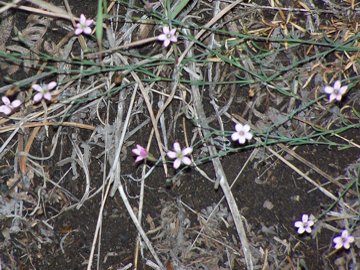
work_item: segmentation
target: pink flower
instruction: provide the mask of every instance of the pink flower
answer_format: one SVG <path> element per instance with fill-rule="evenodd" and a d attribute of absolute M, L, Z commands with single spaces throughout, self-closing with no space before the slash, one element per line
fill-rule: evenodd
<path fill-rule="evenodd" d="M 4 96 L 2 98 L 2 103 L 3 101 L 4 105 L 0 106 L 0 113 L 4 113 L 6 115 L 10 115 L 14 109 L 20 106 L 21 105 L 21 101 L 17 99 L 11 102 L 10 101 L 8 97 Z"/>
<path fill-rule="evenodd" d="M 170 29 L 168 26 L 164 26 L 163 29 L 163 33 L 158 36 L 158 40 L 163 41 L 164 48 L 165 47 L 166 47 L 172 42 L 177 42 L 177 38 L 175 34 L 176 34 L 176 30 L 175 28 L 171 30 Z"/>
<path fill-rule="evenodd" d="M 342 86 L 341 88 L 341 84 L 340 80 L 335 81 L 335 82 L 333 87 L 329 86 L 325 86 L 324 91 L 331 96 L 329 96 L 329 102 L 331 102 L 334 100 L 341 101 L 343 95 L 346 93 L 348 86 Z"/>
<path fill-rule="evenodd" d="M 303 214 L 302 217 L 302 221 L 296 221 L 294 224 L 294 226 L 298 228 L 298 231 L 297 231 L 299 234 L 303 234 L 306 230 L 307 233 L 311 233 L 312 229 L 310 228 L 314 225 L 314 221 L 310 218 L 309 220 L 309 216 L 307 214 Z"/>
<path fill-rule="evenodd" d="M 186 165 L 190 165 L 191 164 L 191 160 L 187 155 L 191 154 L 193 149 L 191 148 L 193 147 L 188 147 L 181 150 L 180 145 L 180 144 L 176 142 L 173 146 L 174 150 L 175 151 L 169 151 L 167 152 L 167 156 L 172 159 L 175 159 L 173 166 L 175 169 L 178 169 L 182 163 Z"/>
<path fill-rule="evenodd" d="M 135 149 L 132 150 L 132 151 L 137 157 L 135 161 L 136 162 L 143 161 L 141 160 L 146 160 L 148 158 L 149 154 L 147 150 L 143 147 L 137 144 Z"/>
<path fill-rule="evenodd" d="M 36 84 L 32 85 L 32 88 L 38 92 L 38 93 L 35 94 L 34 99 L 33 97 L 34 102 L 38 102 L 42 100 L 43 98 L 49 101 L 51 101 L 51 95 L 50 91 L 56 87 L 57 85 L 57 83 L 53 81 L 46 85 L 43 84 L 41 85 Z"/>
<path fill-rule="evenodd" d="M 349 249 L 352 242 L 354 242 L 354 237 L 348 234 L 350 233 L 346 230 L 343 230 L 340 236 L 334 238 L 333 241 L 335 245 L 335 249 L 339 249 L 343 247 L 346 249 Z"/>
<path fill-rule="evenodd" d="M 253 136 L 249 131 L 250 131 L 250 126 L 246 124 L 244 125 L 240 124 L 236 124 L 235 128 L 236 132 L 234 132 L 231 136 L 232 140 L 234 141 L 238 140 L 239 144 L 243 144 L 247 141 L 245 140 L 251 140 Z"/>
<path fill-rule="evenodd" d="M 91 19 L 87 20 L 83 13 L 82 15 L 81 13 L 79 23 L 76 24 L 75 35 L 79 35 L 83 33 L 86 34 L 91 34 L 91 30 L 92 31 L 90 27 L 93 23 L 94 21 Z"/>

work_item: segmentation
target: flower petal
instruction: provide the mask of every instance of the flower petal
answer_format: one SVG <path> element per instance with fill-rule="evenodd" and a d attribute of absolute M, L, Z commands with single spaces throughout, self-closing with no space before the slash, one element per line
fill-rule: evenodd
<path fill-rule="evenodd" d="M 334 88 L 330 86 L 325 86 L 324 89 L 325 93 L 330 94 L 334 92 Z"/>
<path fill-rule="evenodd" d="M 239 144 L 244 144 L 246 141 L 245 137 L 243 136 L 239 136 L 238 140 Z"/>
<path fill-rule="evenodd" d="M 339 93 L 340 94 L 342 95 L 345 94 L 348 88 L 348 86 L 344 86 L 340 88 Z"/>
<path fill-rule="evenodd" d="M 171 36 L 170 39 L 171 42 L 177 42 L 177 37 L 175 36 Z"/>
<path fill-rule="evenodd" d="M 9 106 L 3 105 L 1 106 L 0 107 L 0 113 L 4 113 L 5 115 L 9 115 L 11 112 L 11 108 Z"/>
<path fill-rule="evenodd" d="M 171 41 L 169 40 L 171 39 L 168 39 L 164 40 L 164 44 L 163 42 L 164 47 L 168 47 L 169 46 Z"/>
<path fill-rule="evenodd" d="M 181 164 L 181 160 L 179 159 L 177 159 L 175 160 L 173 165 L 174 169 L 178 169 L 179 168 Z"/>
<path fill-rule="evenodd" d="M 329 97 L 329 102 L 332 102 L 336 97 L 336 95 L 335 94 L 331 94 Z"/>
<path fill-rule="evenodd" d="M 51 94 L 48 92 L 43 95 L 44 99 L 49 100 L 47 101 L 51 101 Z"/>
<path fill-rule="evenodd" d="M 11 103 L 8 97 L 7 96 L 3 96 L 2 99 L 2 103 L 3 101 L 4 105 L 8 105 L 7 106 L 11 104 Z"/>
<path fill-rule="evenodd" d="M 51 82 L 47 85 L 47 89 L 50 91 L 51 90 L 57 86 L 57 83 L 54 81 Z"/>
<path fill-rule="evenodd" d="M 299 234 L 303 234 L 305 231 L 304 227 L 299 227 L 298 232 Z"/>
<path fill-rule="evenodd" d="M 298 228 L 302 226 L 304 224 L 300 221 L 296 221 L 294 224 L 294 226 Z"/>
<path fill-rule="evenodd" d="M 335 81 L 333 88 L 336 89 L 340 89 L 341 88 L 341 84 L 340 80 L 336 80 L 338 81 Z"/>
<path fill-rule="evenodd" d="M 188 157 L 183 157 L 181 161 L 183 162 L 181 163 L 184 163 L 186 165 L 191 165 L 191 163 L 192 163 L 190 158 Z"/>
<path fill-rule="evenodd" d="M 188 147 L 184 149 L 183 148 L 182 153 L 183 155 L 187 155 L 191 154 L 193 150 L 192 147 Z"/>
<path fill-rule="evenodd" d="M 175 159 L 177 155 L 176 153 L 172 151 L 168 151 L 167 154 L 168 157 L 172 159 Z"/>
<path fill-rule="evenodd" d="M 245 124 L 243 127 L 243 131 L 246 133 L 250 131 L 251 128 L 250 127 L 248 124 Z"/>
<path fill-rule="evenodd" d="M 84 33 L 88 35 L 91 34 L 92 31 L 90 27 L 86 27 L 83 31 Z"/>
<path fill-rule="evenodd" d="M 241 124 L 237 124 L 235 125 L 235 129 L 237 132 L 241 132 L 243 129 L 243 125 Z"/>
<path fill-rule="evenodd" d="M 39 93 L 36 94 L 33 99 L 35 101 L 33 102 L 38 102 L 43 98 L 43 94 L 39 92 Z"/>
<path fill-rule="evenodd" d="M 247 132 L 246 134 L 245 132 L 245 137 L 247 140 L 251 140 L 253 138 L 253 134 L 249 132 Z"/>
<path fill-rule="evenodd" d="M 80 17 L 80 21 L 79 19 L 80 23 L 80 24 L 84 25 L 86 22 L 86 18 L 83 13 L 82 15 L 81 13 Z"/>
<path fill-rule="evenodd" d="M 20 106 L 22 102 L 19 100 L 14 100 L 11 104 L 12 107 L 15 108 L 19 107 Z"/>
<path fill-rule="evenodd" d="M 238 132 L 234 132 L 231 136 L 231 138 L 233 141 L 237 141 L 238 140 L 240 136 Z"/>
<path fill-rule="evenodd" d="M 132 153 L 136 154 L 134 155 L 140 156 L 140 149 L 136 148 L 134 149 L 132 149 Z"/>
<path fill-rule="evenodd" d="M 80 35 L 83 31 L 83 29 L 79 27 L 77 28 L 76 28 L 74 33 L 76 34 L 74 35 Z"/>
<path fill-rule="evenodd" d="M 169 34 L 172 36 L 175 36 L 176 30 L 176 28 L 172 29 L 171 29 Z"/>
<path fill-rule="evenodd" d="M 94 22 L 94 20 L 90 19 L 86 20 L 85 26 L 86 25 L 88 27 L 92 25 Z"/>
<path fill-rule="evenodd" d="M 40 92 L 44 91 L 43 90 L 43 89 L 40 85 L 36 84 L 32 85 L 32 88 L 37 91 Z"/>
<path fill-rule="evenodd" d="M 163 34 L 167 35 L 171 33 L 170 32 L 169 26 L 163 26 Z"/>
<path fill-rule="evenodd" d="M 164 34 L 160 34 L 157 38 L 158 40 L 163 41 L 167 39 L 166 35 Z"/>
<path fill-rule="evenodd" d="M 176 153 L 180 153 L 181 151 L 180 144 L 177 142 L 176 141 L 173 145 L 173 149 L 174 149 Z"/>

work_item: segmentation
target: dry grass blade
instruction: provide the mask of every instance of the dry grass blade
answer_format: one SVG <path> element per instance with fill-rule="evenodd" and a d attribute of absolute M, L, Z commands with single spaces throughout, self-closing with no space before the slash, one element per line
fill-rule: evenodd
<path fill-rule="evenodd" d="M 45 121 L 43 122 L 28 122 L 24 124 L 23 123 L 20 127 L 25 128 L 39 127 L 46 126 L 64 126 L 77 128 L 91 130 L 95 130 L 95 127 L 91 125 L 81 123 L 69 122 L 49 122 Z M 18 127 L 20 126 L 15 124 L 13 125 L 9 125 L 2 127 L 0 127 L 0 134 L 3 133 L 20 128 Z"/>
<path fill-rule="evenodd" d="M 210 138 L 207 147 L 209 151 L 209 155 L 213 157 L 212 161 L 215 171 L 217 179 L 216 182 L 219 183 L 222 190 L 229 206 L 232 215 L 234 220 L 237 232 L 241 242 L 242 248 L 244 255 L 247 268 L 251 270 L 255 268 L 254 267 L 253 260 L 246 234 L 241 215 L 233 195 L 226 176 L 222 165 L 209 130 L 208 129 L 209 126 L 206 119 L 206 115 L 203 108 L 203 104 L 201 95 L 198 87 L 192 84 L 192 92 L 194 101 L 194 105 L 196 112 L 196 117 L 199 122 L 199 127 L 206 138 Z M 195 70 L 194 62 L 189 65 L 189 69 Z M 191 47 L 188 51 L 189 56 L 192 57 L 192 52 Z M 195 79 L 190 73 L 191 80 Z"/>

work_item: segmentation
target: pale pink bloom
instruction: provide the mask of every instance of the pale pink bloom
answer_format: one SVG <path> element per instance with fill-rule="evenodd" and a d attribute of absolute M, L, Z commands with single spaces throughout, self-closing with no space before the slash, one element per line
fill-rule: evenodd
<path fill-rule="evenodd" d="M 350 235 L 348 231 L 347 230 L 343 230 L 340 236 L 334 238 L 333 241 L 335 245 L 335 249 L 339 249 L 343 247 L 346 249 L 349 249 L 352 242 L 354 242 L 354 237 Z"/>
<path fill-rule="evenodd" d="M 53 81 L 46 85 L 44 84 L 40 85 L 36 84 L 32 85 L 32 88 L 38 92 L 38 93 L 35 94 L 34 99 L 33 97 L 34 102 L 38 102 L 42 100 L 43 98 L 49 101 L 51 101 L 51 95 L 50 91 L 56 87 L 57 85 L 57 83 Z"/>
<path fill-rule="evenodd" d="M 93 23 L 94 21 L 91 19 L 89 19 L 87 20 L 83 13 L 82 15 L 81 13 L 79 23 L 76 24 L 75 34 L 78 35 L 83 34 L 81 33 L 87 34 L 91 34 L 92 30 L 90 27 Z"/>
<path fill-rule="evenodd" d="M 164 48 L 165 47 L 166 47 L 172 42 L 177 42 L 176 31 L 176 29 L 175 28 L 170 30 L 170 28 L 168 26 L 164 26 L 163 29 L 163 33 L 158 36 L 158 40 L 163 41 Z"/>
<path fill-rule="evenodd" d="M 303 234 L 306 230 L 307 233 L 311 233 L 312 229 L 310 228 L 314 225 L 314 221 L 310 218 L 309 220 L 309 216 L 307 214 L 303 214 L 302 217 L 302 221 L 296 221 L 294 224 L 294 226 L 298 228 L 298 231 L 297 231 L 299 234 Z"/>
<path fill-rule="evenodd" d="M 143 161 L 141 160 L 146 160 L 148 158 L 149 154 L 147 150 L 143 147 L 137 144 L 136 147 L 137 148 L 132 149 L 132 151 L 137 157 L 135 161 L 136 162 Z"/>
<path fill-rule="evenodd" d="M 245 140 L 251 140 L 253 136 L 252 133 L 248 132 L 250 131 L 250 126 L 246 124 L 244 125 L 240 124 L 236 124 L 235 128 L 236 132 L 234 132 L 231 136 L 232 140 L 234 141 L 238 141 L 240 145 L 241 144 L 243 144 L 247 141 Z"/>
<path fill-rule="evenodd" d="M 3 114 L 9 115 L 11 114 L 13 110 L 21 105 L 21 101 L 17 99 L 11 102 L 10 101 L 8 97 L 4 96 L 2 98 L 2 103 L 3 101 L 4 105 L 0 106 L 0 113 L 5 113 Z"/>
<path fill-rule="evenodd" d="M 324 91 L 331 96 L 329 96 L 329 102 L 331 102 L 334 100 L 341 101 L 342 97 L 346 92 L 348 88 L 348 86 L 341 86 L 341 84 L 340 80 L 335 81 L 335 82 L 333 87 L 329 86 L 325 86 Z"/>
<path fill-rule="evenodd" d="M 180 144 L 176 142 L 173 144 L 174 151 L 169 151 L 167 152 L 167 156 L 172 159 L 175 159 L 173 166 L 175 169 L 178 169 L 182 163 L 186 165 L 190 165 L 191 163 L 191 159 L 186 155 L 190 155 L 192 152 L 192 147 L 188 147 L 183 149 L 180 148 Z"/>

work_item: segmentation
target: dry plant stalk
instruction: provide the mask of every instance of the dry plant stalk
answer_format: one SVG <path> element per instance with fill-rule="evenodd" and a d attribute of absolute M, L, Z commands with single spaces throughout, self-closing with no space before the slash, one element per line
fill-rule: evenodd
<path fill-rule="evenodd" d="M 209 154 L 213 157 L 212 161 L 215 168 L 217 183 L 219 183 L 223 191 L 233 217 L 237 232 L 241 242 L 247 268 L 248 269 L 253 270 L 254 268 L 253 260 L 242 219 L 242 218 L 233 195 L 226 176 L 219 158 L 218 157 L 216 148 L 213 146 L 213 142 L 209 133 L 208 126 L 200 92 L 198 87 L 192 84 L 192 92 L 194 99 L 194 105 L 201 130 L 205 137 L 211 138 L 208 146 Z M 225 8 L 216 15 L 211 21 L 206 24 L 205 29 L 209 28 L 221 18 L 234 7 L 243 0 L 238 0 Z M 179 58 L 179 64 L 186 55 L 192 58 L 192 46 L 195 42 L 190 42 L 187 46 L 187 48 Z M 199 39 L 206 31 L 202 30 L 196 35 L 195 39 Z M 190 65 L 190 69 L 195 70 L 195 66 L 193 62 Z M 190 73 L 190 79 L 194 80 L 192 73 Z"/>

